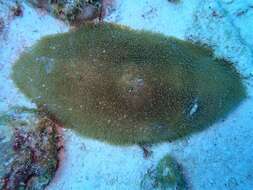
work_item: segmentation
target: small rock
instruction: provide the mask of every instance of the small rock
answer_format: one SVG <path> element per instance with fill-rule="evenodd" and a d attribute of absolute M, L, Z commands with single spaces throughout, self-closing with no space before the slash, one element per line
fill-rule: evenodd
<path fill-rule="evenodd" d="M 155 169 L 150 168 L 144 176 L 141 182 L 141 190 L 172 190 L 170 189 L 184 190 L 188 189 L 187 185 L 184 178 L 181 168 L 177 162 L 171 156 L 167 155 L 165 157 L 161 159 Z"/>
<path fill-rule="evenodd" d="M 16 3 L 11 9 L 11 10 L 13 14 L 13 15 L 19 17 L 17 16 L 22 16 L 23 14 L 23 10 L 21 6 L 17 1 Z"/>
<path fill-rule="evenodd" d="M 4 29 L 5 25 L 3 18 L 0 18 L 0 35 L 1 33 Z"/>
<path fill-rule="evenodd" d="M 167 0 L 171 3 L 180 3 L 180 0 Z"/>
<path fill-rule="evenodd" d="M 83 22 L 90 21 L 100 17 L 101 15 L 101 9 L 102 5 L 100 0 L 79 1 L 79 0 L 56 1 L 56 0 L 48 2 L 47 0 L 29 0 L 30 4 L 36 7 L 47 10 L 49 12 L 59 19 L 66 21 L 73 25 L 77 25 Z"/>

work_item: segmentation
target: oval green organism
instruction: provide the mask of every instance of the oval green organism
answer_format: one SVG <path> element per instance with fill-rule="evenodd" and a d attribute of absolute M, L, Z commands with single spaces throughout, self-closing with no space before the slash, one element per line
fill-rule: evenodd
<path fill-rule="evenodd" d="M 154 143 L 174 140 L 205 128 L 215 121 L 227 115 L 245 96 L 245 89 L 242 83 L 241 77 L 229 62 L 214 58 L 209 49 L 184 41 L 149 32 L 132 30 L 122 26 L 106 23 L 96 25 L 88 23 L 76 31 L 45 37 L 36 44 L 27 52 L 23 54 L 13 67 L 12 77 L 18 88 L 39 106 L 44 106 L 50 114 L 54 115 L 65 127 L 74 129 L 82 135 L 115 144 Z"/>

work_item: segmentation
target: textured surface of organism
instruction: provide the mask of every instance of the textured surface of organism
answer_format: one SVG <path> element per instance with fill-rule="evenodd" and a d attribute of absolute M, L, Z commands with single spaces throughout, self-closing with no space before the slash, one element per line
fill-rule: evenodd
<path fill-rule="evenodd" d="M 34 110 L 25 109 L 21 109 L 9 110 L 8 112 L 0 115 L 0 190 L 32 189 L 41 190 L 47 186 L 53 177 L 57 168 L 58 158 L 58 141 L 56 127 L 55 129 L 56 124 L 51 120 L 45 117 L 36 117 Z"/>
<path fill-rule="evenodd" d="M 40 107 L 44 107 L 48 112 L 56 117 L 66 127 L 71 128 L 83 135 L 116 144 L 151 143 L 174 140 L 205 128 L 217 120 L 226 116 L 245 96 L 245 91 L 240 76 L 230 62 L 214 58 L 210 50 L 192 43 L 161 35 L 143 31 L 135 31 L 122 26 L 105 23 L 97 25 L 87 24 L 76 31 L 43 38 L 27 52 L 23 54 L 13 67 L 12 77 L 19 89 Z"/>
<path fill-rule="evenodd" d="M 156 167 L 157 168 L 152 169 L 152 168 L 147 171 L 143 178 L 141 182 L 141 190 L 184 190 L 188 189 L 187 186 L 182 170 L 178 163 L 171 156 L 167 155 L 165 157 L 161 159 Z"/>

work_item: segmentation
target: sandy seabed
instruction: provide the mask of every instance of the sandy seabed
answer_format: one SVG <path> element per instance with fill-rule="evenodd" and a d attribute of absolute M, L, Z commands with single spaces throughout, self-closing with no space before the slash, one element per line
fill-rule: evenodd
<path fill-rule="evenodd" d="M 165 0 L 115 0 L 114 10 L 104 20 L 125 25 L 135 29 L 144 29 L 183 39 L 188 39 L 207 44 L 213 48 L 217 57 L 223 57 L 233 62 L 238 70 L 246 77 L 245 84 L 247 88 L 248 98 L 226 118 L 204 131 L 174 142 L 156 145 L 151 148 L 153 154 L 148 159 L 144 159 L 142 150 L 137 146 L 122 147 L 109 145 L 95 140 L 81 137 L 70 130 L 64 130 L 65 143 L 64 148 L 65 153 L 61 161 L 60 167 L 55 177 L 47 189 L 52 190 L 80 190 L 84 189 L 91 190 L 138 190 L 142 177 L 146 172 L 148 168 L 154 167 L 161 158 L 168 153 L 174 156 L 183 167 L 184 172 L 191 189 L 198 190 L 249 190 L 253 189 L 253 83 L 253 26 L 253 2 L 249 0 L 195 0 L 189 1 L 185 0 L 178 4 L 173 4 Z M 28 48 L 43 36 L 56 33 L 65 32 L 69 30 L 68 26 L 43 12 L 33 9 L 23 3 L 24 16 L 13 18 L 9 17 L 8 12 L 1 12 L 0 16 L 4 17 L 6 26 L 0 36 L 0 111 L 4 111 L 14 105 L 22 105 L 30 107 L 35 107 L 15 87 L 10 78 L 11 68 L 13 64 L 23 51 Z"/>

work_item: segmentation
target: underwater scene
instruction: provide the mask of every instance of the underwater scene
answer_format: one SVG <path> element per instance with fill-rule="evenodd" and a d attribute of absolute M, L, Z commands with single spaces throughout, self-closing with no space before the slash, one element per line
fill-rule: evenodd
<path fill-rule="evenodd" d="M 0 190 L 253 190 L 253 24 L 253 0 L 247 0 L 58 0 L 0 0 Z"/>

